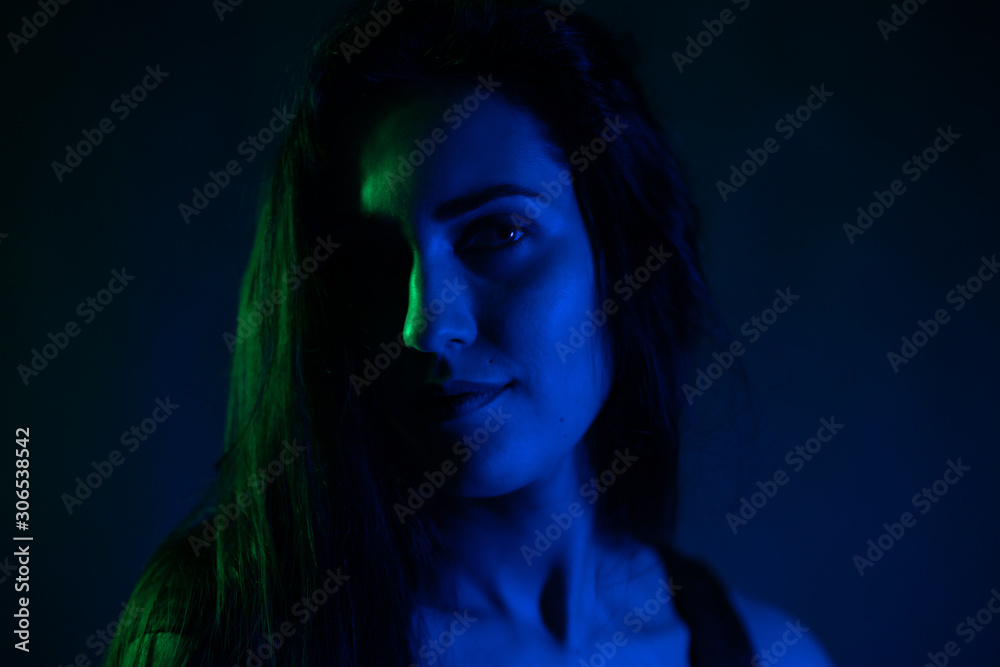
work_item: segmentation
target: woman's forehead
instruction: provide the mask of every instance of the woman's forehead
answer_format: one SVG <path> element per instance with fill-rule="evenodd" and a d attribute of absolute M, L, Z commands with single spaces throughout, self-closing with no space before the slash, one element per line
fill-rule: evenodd
<path fill-rule="evenodd" d="M 359 163 L 359 208 L 363 215 L 412 221 L 415 216 L 434 217 L 447 207 L 448 202 L 504 184 L 527 191 L 541 190 L 543 184 L 552 180 L 566 165 L 548 138 L 544 126 L 528 111 L 510 103 L 494 92 L 490 94 L 480 85 L 474 90 L 455 89 L 407 100 L 383 113 L 362 140 Z"/>

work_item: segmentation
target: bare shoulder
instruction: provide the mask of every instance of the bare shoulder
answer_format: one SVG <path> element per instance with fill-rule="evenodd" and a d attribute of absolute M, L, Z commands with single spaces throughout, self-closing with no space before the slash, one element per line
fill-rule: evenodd
<path fill-rule="evenodd" d="M 735 591 L 730 591 L 729 596 L 746 629 L 755 653 L 751 664 L 755 667 L 774 664 L 779 659 L 784 667 L 833 667 L 833 663 L 827 654 L 815 632 L 803 619 L 796 615 Z"/>

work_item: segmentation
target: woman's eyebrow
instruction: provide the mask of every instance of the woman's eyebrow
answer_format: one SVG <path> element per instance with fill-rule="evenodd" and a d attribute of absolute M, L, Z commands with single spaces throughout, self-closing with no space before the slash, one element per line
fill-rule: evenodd
<path fill-rule="evenodd" d="M 433 214 L 436 219 L 443 220 L 456 217 L 480 207 L 489 202 L 496 199 L 515 196 L 534 198 L 540 197 L 539 193 L 519 185 L 506 183 L 502 183 L 489 186 L 465 195 L 460 196 L 444 202 L 435 207 Z"/>

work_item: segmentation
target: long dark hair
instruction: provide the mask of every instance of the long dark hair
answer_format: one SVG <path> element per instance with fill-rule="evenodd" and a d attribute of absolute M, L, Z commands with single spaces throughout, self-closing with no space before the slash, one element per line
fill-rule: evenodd
<path fill-rule="evenodd" d="M 273 172 L 241 293 L 240 318 L 252 326 L 235 345 L 226 445 L 211 498 L 158 549 L 131 598 L 145 613 L 118 632 L 108 664 L 137 664 L 136 651 L 155 633 L 174 633 L 166 648 L 183 653 L 202 646 L 209 658 L 244 664 L 255 654 L 265 664 L 400 665 L 414 660 L 421 630 L 413 625 L 413 591 L 433 568 L 438 545 L 429 512 L 400 523 L 393 509 L 420 473 L 377 418 L 378 386 L 356 393 L 349 379 L 380 344 L 362 330 L 350 284 L 358 268 L 346 241 L 306 279 L 290 279 L 289 271 L 307 261 L 320 241 L 339 242 L 338 223 L 356 213 L 356 168 L 344 159 L 357 153 L 357 137 L 375 108 L 443 82 L 474 84 L 481 75 L 503 82 L 499 94 L 539 118 L 565 159 L 597 138 L 610 120 L 625 129 L 598 157 L 573 172 L 575 196 L 593 246 L 601 300 L 615 298 L 620 309 L 604 325 L 613 353 L 614 380 L 610 395 L 595 423 L 590 455 L 595 471 L 610 467 L 615 450 L 627 448 L 643 462 L 629 473 L 629 483 L 611 486 L 597 504 L 599 524 L 657 546 L 670 540 L 676 514 L 679 429 L 687 402 L 682 392 L 699 344 L 721 331 L 696 253 L 697 221 L 675 160 L 633 74 L 629 47 L 565 2 L 553 7 L 526 0 L 427 0 L 408 2 L 359 2 L 310 50 L 292 121 Z M 613 286 L 644 264 L 652 249 L 672 255 L 647 283 L 624 300 Z M 299 613 L 303 598 L 314 600 L 305 623 Z M 295 627 L 291 637 L 280 634 L 283 622 Z M 260 479 L 269 466 L 281 472 Z M 181 664 L 168 656 L 161 664 Z"/>

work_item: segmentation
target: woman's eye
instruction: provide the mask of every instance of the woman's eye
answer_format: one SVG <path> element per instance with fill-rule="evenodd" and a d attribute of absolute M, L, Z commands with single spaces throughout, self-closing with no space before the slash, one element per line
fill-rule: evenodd
<path fill-rule="evenodd" d="M 469 240 L 463 247 L 468 250 L 496 250 L 504 248 L 517 246 L 529 233 L 530 221 L 519 216 L 511 215 L 483 221 L 474 225 L 468 236 Z"/>

